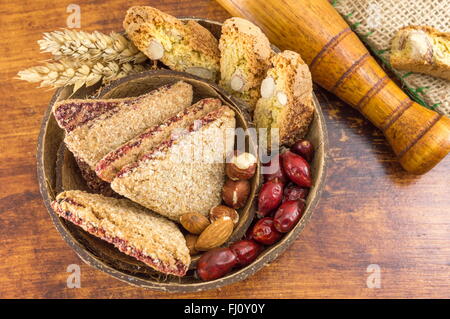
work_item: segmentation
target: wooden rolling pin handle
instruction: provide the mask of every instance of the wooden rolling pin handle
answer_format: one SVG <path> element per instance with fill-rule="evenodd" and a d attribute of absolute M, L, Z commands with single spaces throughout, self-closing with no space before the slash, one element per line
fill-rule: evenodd
<path fill-rule="evenodd" d="M 216 0 L 233 15 L 243 17 L 257 24 L 268 36 L 270 41 L 282 49 L 289 49 L 299 52 L 310 68 L 314 82 L 336 95 L 359 111 L 383 132 L 405 170 L 417 174 L 425 173 L 433 167 L 450 152 L 450 119 L 426 108 L 410 100 L 406 95 L 386 74 L 369 53 L 366 48 L 343 19 L 326 0 L 273 0 L 269 1 L 251 0 Z"/>

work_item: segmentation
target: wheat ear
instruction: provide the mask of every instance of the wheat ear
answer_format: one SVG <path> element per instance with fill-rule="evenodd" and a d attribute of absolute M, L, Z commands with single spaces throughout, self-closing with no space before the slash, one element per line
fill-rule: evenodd
<path fill-rule="evenodd" d="M 48 52 L 54 55 L 55 59 L 68 58 L 75 60 L 86 61 L 115 61 L 119 63 L 128 63 L 126 62 L 141 63 L 148 59 L 144 54 L 137 49 L 133 43 L 124 36 L 116 32 L 112 32 L 108 35 L 97 31 L 90 33 L 82 31 L 70 30 L 66 29 L 61 31 L 56 31 L 45 33 L 42 40 L 37 40 L 42 52 Z"/>
<path fill-rule="evenodd" d="M 59 60 L 61 61 L 45 63 L 45 65 L 32 67 L 17 73 L 19 79 L 34 83 L 40 82 L 40 87 L 51 87 L 56 88 L 70 85 L 74 85 L 74 92 L 84 85 L 88 87 L 94 85 L 100 81 L 104 84 L 130 74 L 145 71 L 145 65 L 125 63 L 121 64 L 113 61 L 107 62 L 79 62 L 68 60 Z"/>

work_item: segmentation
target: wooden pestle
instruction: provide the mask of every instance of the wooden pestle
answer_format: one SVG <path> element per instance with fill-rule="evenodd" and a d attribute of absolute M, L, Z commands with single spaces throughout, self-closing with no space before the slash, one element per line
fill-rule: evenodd
<path fill-rule="evenodd" d="M 281 49 L 288 49 L 298 52 L 309 66 L 315 83 L 336 95 L 359 111 L 378 128 L 383 132 L 405 170 L 417 174 L 423 174 L 432 168 L 450 152 L 450 119 L 424 107 L 414 102 L 389 78 L 348 25 L 327 0 L 216 0 L 234 16 L 246 18 L 260 27 L 268 37 L 270 41 Z"/>

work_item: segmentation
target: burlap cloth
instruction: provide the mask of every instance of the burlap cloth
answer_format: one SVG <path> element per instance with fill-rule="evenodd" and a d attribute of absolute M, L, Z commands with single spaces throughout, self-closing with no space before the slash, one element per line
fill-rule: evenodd
<path fill-rule="evenodd" d="M 373 54 L 377 56 L 382 60 L 386 67 L 390 68 L 403 84 L 403 88 L 414 100 L 427 107 L 450 117 L 450 81 L 445 80 L 422 74 L 394 70 L 389 63 L 391 40 L 399 28 L 409 25 L 425 25 L 433 27 L 442 32 L 450 32 L 450 0 L 329 0 L 359 36 L 363 42 L 372 49 Z"/>

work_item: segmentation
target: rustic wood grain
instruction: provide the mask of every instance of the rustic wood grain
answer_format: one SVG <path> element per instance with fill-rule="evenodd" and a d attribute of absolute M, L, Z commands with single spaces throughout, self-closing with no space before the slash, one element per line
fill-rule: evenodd
<path fill-rule="evenodd" d="M 31 84 L 14 79 L 16 72 L 32 65 L 43 59 L 36 42 L 43 32 L 64 27 L 67 15 L 66 6 L 74 1 L 27 0 L 23 1 L 3 1 L 0 5 L 0 26 L 4 33 L 0 40 L 0 92 L 1 96 L 0 143 L 0 298 L 30 297 L 39 298 L 279 298 L 367 297 L 374 298 L 450 297 L 450 158 L 448 157 L 426 175 L 419 177 L 411 175 L 402 170 L 381 133 L 356 111 L 338 101 L 334 97 L 320 93 L 328 126 L 330 143 L 330 159 L 325 192 L 309 224 L 295 243 L 276 261 L 245 281 L 217 290 L 185 295 L 168 294 L 140 289 L 125 284 L 84 264 L 63 241 L 53 226 L 41 200 L 36 179 L 36 145 L 41 119 L 53 92 L 37 88 Z M 104 31 L 119 30 L 124 12 L 131 3 L 117 0 L 106 1 L 77 1 L 82 9 L 82 29 Z M 175 15 L 194 15 L 222 21 L 229 15 L 213 1 L 197 0 L 147 1 L 132 1 L 132 4 L 150 4 Z M 66 289 L 67 268 L 71 264 L 79 264 L 81 268 L 81 289 Z M 370 263 L 381 266 L 381 289 L 369 289 L 365 283 L 369 274 L 365 271 Z"/>

